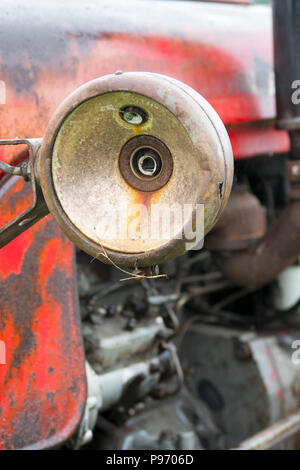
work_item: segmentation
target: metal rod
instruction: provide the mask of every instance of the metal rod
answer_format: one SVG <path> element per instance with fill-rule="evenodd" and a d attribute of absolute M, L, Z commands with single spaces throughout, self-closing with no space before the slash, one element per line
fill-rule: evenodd
<path fill-rule="evenodd" d="M 4 171 L 3 172 L 11 175 L 22 176 L 21 169 L 20 167 L 16 167 L 8 164 L 4 162 L 0 161 L 0 170 Z"/>
<path fill-rule="evenodd" d="M 297 411 L 286 418 L 269 427 L 250 438 L 244 441 L 233 450 L 266 450 L 271 448 L 277 445 L 286 439 L 292 436 L 300 431 L 300 410 Z"/>

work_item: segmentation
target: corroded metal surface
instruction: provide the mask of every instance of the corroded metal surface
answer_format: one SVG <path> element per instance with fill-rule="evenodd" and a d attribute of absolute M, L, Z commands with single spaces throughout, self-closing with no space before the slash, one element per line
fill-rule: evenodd
<path fill-rule="evenodd" d="M 77 5 L 72 13 L 68 4 L 63 4 L 57 0 L 48 3 L 29 0 L 18 5 L 18 15 L 15 14 L 15 4 L 9 0 L 2 0 L 0 23 L 0 79 L 6 85 L 6 104 L 0 104 L 0 138 L 39 137 L 43 134 L 51 115 L 62 100 L 85 81 L 119 70 L 135 70 L 155 72 L 171 76 L 186 83 L 204 96 L 219 114 L 229 131 L 235 158 L 270 153 L 280 153 L 289 150 L 289 142 L 287 132 L 274 129 L 275 107 L 271 11 L 269 7 L 214 4 L 194 2 L 169 2 L 133 1 L 129 2 L 105 0 L 87 0 Z M 1 160 L 8 158 L 7 149 L 2 149 Z"/>
<path fill-rule="evenodd" d="M 36 156 L 41 144 L 41 139 L 14 139 L 10 141 L 0 140 L 0 146 L 5 145 L 16 145 L 25 144 L 28 146 L 29 160 L 24 161 L 20 167 L 20 176 L 22 175 L 25 181 L 31 180 L 31 185 L 33 197 L 32 203 L 22 212 L 7 222 L 3 228 L 0 224 L 0 249 L 33 225 L 46 215 L 50 212 L 49 211 L 45 203 L 40 186 L 36 180 L 34 172 L 34 168 Z M 12 166 L 11 168 L 16 168 Z"/>
<path fill-rule="evenodd" d="M 215 228 L 215 232 L 208 237 L 207 244 L 208 248 L 220 253 L 218 257 L 218 262 L 225 276 L 236 285 L 251 287 L 259 287 L 273 280 L 287 267 L 297 261 L 300 253 L 300 167 L 298 161 L 288 161 L 286 166 L 287 172 L 287 179 L 290 183 L 290 201 L 275 222 L 265 231 L 266 225 L 264 210 L 254 195 L 232 194 L 232 200 L 219 223 Z"/>
<path fill-rule="evenodd" d="M 55 446 L 66 440 L 75 430 L 80 420 L 84 405 L 86 392 L 84 362 L 77 294 L 75 281 L 74 248 L 72 244 L 61 231 L 52 217 L 48 216 L 0 250 L 0 290 L 1 294 L 0 317 L 0 338 L 6 344 L 6 364 L 0 364 L 0 449 L 47 448 Z M 2 183 L 0 190 L 1 198 L 0 225 L 4 224 L 28 207 L 32 201 L 31 185 L 16 177 L 11 177 Z"/>
<path fill-rule="evenodd" d="M 250 244 L 261 239 L 265 235 L 266 229 L 266 213 L 265 209 L 260 203 L 257 197 L 250 193 L 246 192 L 232 192 L 227 205 L 219 221 L 210 233 L 205 240 L 205 247 L 210 250 L 230 250 L 239 250 L 248 248 Z"/>
<path fill-rule="evenodd" d="M 300 204 L 298 199 L 290 202 L 286 209 L 282 213 L 278 219 L 258 242 L 250 244 L 248 249 L 223 254 L 219 259 L 220 267 L 227 278 L 237 285 L 252 287 L 257 287 L 267 283 L 276 278 L 283 269 L 293 264 L 299 256 L 300 248 Z"/>
<path fill-rule="evenodd" d="M 196 205 L 204 204 L 204 234 L 210 230 L 224 209 L 231 189 L 233 173 L 233 162 L 231 146 L 227 133 L 219 117 L 205 99 L 184 84 L 168 77 L 155 74 L 130 72 L 105 76 L 87 83 L 72 94 L 64 101 L 53 116 L 45 133 L 39 159 L 40 179 L 45 199 L 49 208 L 62 228 L 75 243 L 90 254 L 106 261 L 102 250 L 104 246 L 110 259 L 123 266 L 149 266 L 181 254 L 185 251 L 185 226 L 196 227 Z M 167 176 L 162 187 L 152 191 L 133 188 L 118 169 L 119 159 L 123 157 L 122 149 L 137 136 L 141 139 L 162 141 L 161 145 L 150 145 L 161 154 L 163 166 L 157 178 Z M 131 238 L 127 231 L 133 216 L 131 208 L 141 204 L 146 211 L 141 217 L 140 227 L 151 226 L 151 213 L 153 206 L 171 207 L 174 202 L 182 209 L 187 206 L 190 213 L 178 222 L 174 218 L 171 222 L 169 239 L 163 239 L 161 235 L 152 237 L 141 234 L 136 238 Z M 99 236 L 99 228 L 104 221 L 99 209 L 109 205 L 114 209 L 122 208 L 125 215 L 125 233 L 124 237 L 118 235 L 111 239 Z M 127 124 L 120 116 L 120 110 L 129 105 L 143 109 L 150 118 L 140 125 Z M 168 173 L 168 160 L 164 154 L 166 146 L 173 162 L 172 173 Z"/>

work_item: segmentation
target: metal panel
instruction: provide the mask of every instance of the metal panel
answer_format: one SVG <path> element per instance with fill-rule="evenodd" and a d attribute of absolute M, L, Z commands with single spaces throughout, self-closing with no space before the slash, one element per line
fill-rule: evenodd
<path fill-rule="evenodd" d="M 14 2 L 3 0 L 1 4 L 0 31 L 0 80 L 6 84 L 6 104 L 0 106 L 0 137 L 39 137 L 43 134 L 50 116 L 62 100 L 78 86 L 89 80 L 118 70 L 157 72 L 181 80 L 202 94 L 216 110 L 229 130 L 235 157 L 246 157 L 259 154 L 285 152 L 290 148 L 286 131 L 274 129 L 275 107 L 271 9 L 267 7 L 190 2 L 112 1 L 95 1 L 75 2 L 71 12 L 69 5 L 57 1 L 45 2 L 30 0 L 20 5 L 16 16 Z M 0 154 L 0 159 L 5 159 L 6 154 Z"/>
<path fill-rule="evenodd" d="M 75 272 L 75 257 L 73 245 L 61 231 L 51 216 L 48 216 L 0 250 L 0 339 L 4 342 L 6 350 L 6 364 L 0 364 L 0 449 L 47 448 L 55 446 L 66 440 L 75 430 L 80 420 L 85 403 L 86 391 L 86 382 Z M 0 225 L 29 206 L 32 200 L 31 185 L 16 177 L 10 177 L 0 188 L 1 205 L 0 214 Z"/>

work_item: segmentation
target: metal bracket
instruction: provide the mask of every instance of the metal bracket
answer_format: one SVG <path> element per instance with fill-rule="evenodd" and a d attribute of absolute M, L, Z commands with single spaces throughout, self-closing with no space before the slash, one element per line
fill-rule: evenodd
<path fill-rule="evenodd" d="M 6 164 L 1 165 L 0 169 L 11 174 L 19 176 L 23 176 L 26 181 L 31 181 L 33 194 L 33 202 L 27 209 L 0 229 L 0 249 L 33 225 L 50 212 L 45 202 L 42 191 L 35 173 L 35 163 L 42 141 L 41 137 L 34 139 L 20 139 L 0 140 L 0 145 L 18 145 L 23 144 L 27 145 L 29 153 L 29 160 L 27 164 L 17 168 Z M 6 168 L 7 172 L 4 166 L 8 167 L 15 168 L 15 171 L 10 171 L 10 168 Z"/>

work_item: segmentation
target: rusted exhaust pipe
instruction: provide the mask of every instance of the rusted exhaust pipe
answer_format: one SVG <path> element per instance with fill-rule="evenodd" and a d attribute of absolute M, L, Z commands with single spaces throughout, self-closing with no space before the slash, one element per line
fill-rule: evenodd
<path fill-rule="evenodd" d="M 223 272 L 227 278 L 237 285 L 251 287 L 259 287 L 276 278 L 281 271 L 295 262 L 300 254 L 300 201 L 292 201 L 277 221 L 259 242 L 249 246 L 248 250 L 227 254 L 220 256 L 219 261 Z"/>
<path fill-rule="evenodd" d="M 225 210 L 219 222 L 207 238 L 205 246 L 209 249 L 218 253 L 218 262 L 225 276 L 236 285 L 251 287 L 259 287 L 276 278 L 282 270 L 294 263 L 300 255 L 300 189 L 295 183 L 300 176 L 300 163 L 289 161 L 288 166 L 288 177 L 293 184 L 290 193 L 290 203 L 270 229 L 264 235 L 264 210 L 255 196 L 248 193 L 241 194 L 233 193 Z M 260 232 L 261 239 L 257 239 Z"/>
<path fill-rule="evenodd" d="M 207 237 L 205 241 L 205 247 L 212 251 L 222 251 L 226 252 L 247 250 L 250 245 L 259 240 L 265 235 L 266 229 L 266 213 L 265 209 L 260 203 L 256 196 L 248 192 L 242 191 L 231 193 L 227 206 L 217 224 Z"/>

